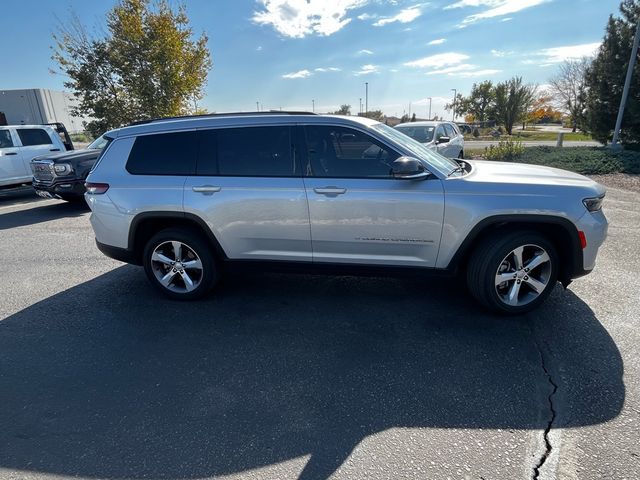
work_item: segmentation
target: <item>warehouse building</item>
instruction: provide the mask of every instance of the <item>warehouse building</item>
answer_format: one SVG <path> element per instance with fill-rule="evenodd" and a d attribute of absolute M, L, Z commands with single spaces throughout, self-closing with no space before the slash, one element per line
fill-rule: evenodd
<path fill-rule="evenodd" d="M 15 89 L 13 90 L 0 90 L 0 125 L 18 125 L 41 124 L 60 122 L 64 124 L 70 133 L 76 133 L 84 130 L 83 124 L 84 118 L 73 116 L 70 111 L 75 100 L 71 93 L 46 89 Z"/>

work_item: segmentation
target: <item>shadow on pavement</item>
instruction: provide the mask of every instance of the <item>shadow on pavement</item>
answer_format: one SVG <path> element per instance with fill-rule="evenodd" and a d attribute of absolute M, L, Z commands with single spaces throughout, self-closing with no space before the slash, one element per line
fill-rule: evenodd
<path fill-rule="evenodd" d="M 541 364 L 539 344 L 558 370 L 559 395 L 572 410 L 561 416 L 566 427 L 603 423 L 619 414 L 624 401 L 623 366 L 617 347 L 588 306 L 572 293 L 557 289 L 545 306 L 526 319 L 502 318 L 484 313 L 450 282 L 366 278 L 262 275 L 228 279 L 210 299 L 192 303 L 172 302 L 159 297 L 148 285 L 140 268 L 124 266 L 31 306 L 0 322 L 0 468 L 99 478 L 194 478 L 240 472 L 310 454 L 310 459 L 299 478 L 327 478 L 365 437 L 393 427 L 497 429 L 545 429 L 549 418 L 549 383 Z"/>
<path fill-rule="evenodd" d="M 60 200 L 59 203 L 49 204 L 38 206 L 36 202 L 32 208 L 23 209 L 6 213 L 0 213 L 0 230 L 31 225 L 63 218 L 77 217 L 90 211 L 88 205 L 83 202 L 68 202 Z"/>

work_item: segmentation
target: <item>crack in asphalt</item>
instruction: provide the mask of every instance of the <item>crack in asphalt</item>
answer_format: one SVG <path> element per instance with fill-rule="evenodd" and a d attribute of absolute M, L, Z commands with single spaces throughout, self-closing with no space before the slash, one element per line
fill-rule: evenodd
<path fill-rule="evenodd" d="M 549 434 L 556 418 L 556 412 L 553 399 L 558 389 L 558 385 L 554 381 L 546 365 L 545 358 L 541 347 L 532 331 L 531 332 L 534 342 L 539 354 L 542 368 L 547 379 L 552 388 L 552 390 L 547 398 L 551 415 L 543 434 L 545 445 L 545 450 L 538 460 L 533 469 L 533 480 L 538 480 L 541 472 L 541 469 L 550 455 L 553 447 L 549 438 Z"/>

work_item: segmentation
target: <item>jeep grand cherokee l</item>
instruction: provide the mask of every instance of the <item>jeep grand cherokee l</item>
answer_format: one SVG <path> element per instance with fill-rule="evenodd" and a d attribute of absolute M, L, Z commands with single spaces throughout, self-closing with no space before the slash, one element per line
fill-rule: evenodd
<path fill-rule="evenodd" d="M 564 284 L 593 270 L 598 249 L 606 237 L 607 222 L 601 210 L 605 189 L 582 175 L 548 167 L 496 162 L 450 160 L 394 129 L 367 118 L 287 113 L 227 114 L 148 121 L 106 133 L 110 143 L 88 177 L 86 199 L 92 211 L 91 220 L 99 249 L 110 257 L 143 266 L 149 280 L 159 291 L 175 299 L 192 299 L 208 294 L 224 269 L 238 264 L 271 265 L 284 263 L 308 269 L 354 273 L 374 270 L 383 275 L 407 270 L 429 273 L 464 273 L 471 293 L 483 305 L 502 313 L 523 313 L 542 303 L 559 280 Z"/>

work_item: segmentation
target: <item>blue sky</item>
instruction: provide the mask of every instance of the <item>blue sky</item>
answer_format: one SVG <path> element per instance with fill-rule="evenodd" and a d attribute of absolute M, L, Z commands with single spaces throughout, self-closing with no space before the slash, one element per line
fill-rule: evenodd
<path fill-rule="evenodd" d="M 207 32 L 214 64 L 202 105 L 212 111 L 255 110 L 257 100 L 263 109 L 312 109 L 312 99 L 318 112 L 336 109 L 340 104 L 349 103 L 357 111 L 360 97 L 365 97 L 365 82 L 369 82 L 369 109 L 382 109 L 387 115 L 400 115 L 410 110 L 423 117 L 427 115 L 428 96 L 433 98 L 433 114 L 446 115 L 443 105 L 453 96 L 452 88 L 466 94 L 474 82 L 489 79 L 497 81 L 521 74 L 526 81 L 545 85 L 562 60 L 591 54 L 601 41 L 608 15 L 617 12 L 619 0 L 459 0 L 422 2 L 401 0 L 186 0 L 186 5 L 195 33 Z M 55 27 L 55 16 L 65 21 L 74 10 L 90 29 L 100 29 L 104 24 L 104 15 L 115 1 L 49 0 L 2 0 L 3 14 L 0 41 L 5 48 L 0 65 L 0 89 L 23 88 L 43 88 L 62 89 L 63 78 L 48 72 L 54 65 L 50 58 L 51 35 Z"/>

